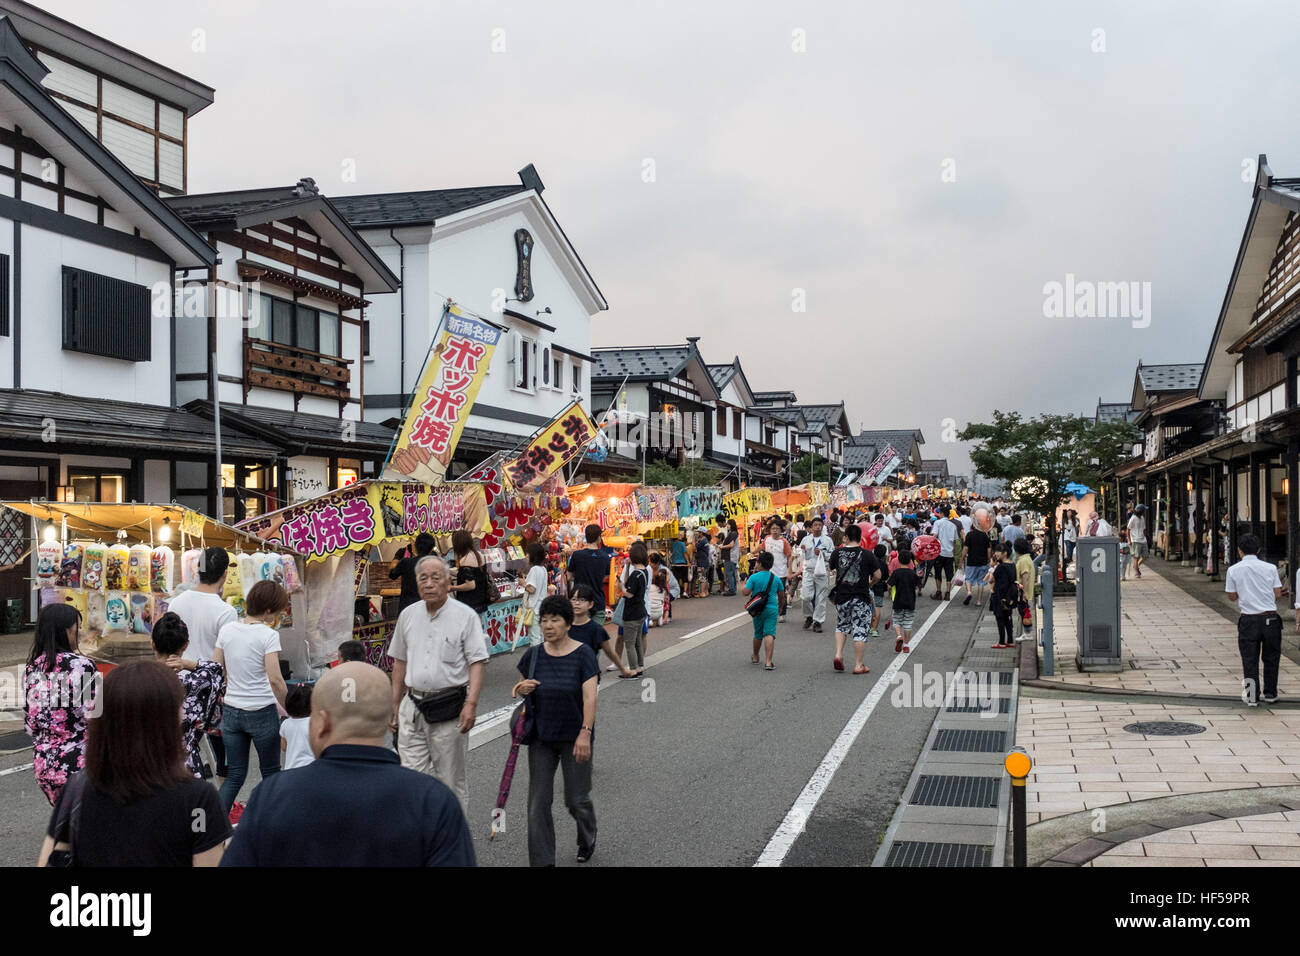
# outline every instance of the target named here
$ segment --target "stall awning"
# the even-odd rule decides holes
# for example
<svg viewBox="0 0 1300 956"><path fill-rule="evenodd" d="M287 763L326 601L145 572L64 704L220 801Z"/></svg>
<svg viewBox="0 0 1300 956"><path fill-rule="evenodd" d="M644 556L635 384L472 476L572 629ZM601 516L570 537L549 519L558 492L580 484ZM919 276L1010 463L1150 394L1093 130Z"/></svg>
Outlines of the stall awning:
<svg viewBox="0 0 1300 956"><path fill-rule="evenodd" d="M200 513L175 504L121 503L2 501L0 506L61 525L65 519L70 536L85 537L115 541L118 530L125 532L129 543L162 544L159 534L166 519L171 529L171 546L180 548L182 531L196 544L234 549L259 550L283 550L273 545L269 546L256 536L239 530Z"/></svg>

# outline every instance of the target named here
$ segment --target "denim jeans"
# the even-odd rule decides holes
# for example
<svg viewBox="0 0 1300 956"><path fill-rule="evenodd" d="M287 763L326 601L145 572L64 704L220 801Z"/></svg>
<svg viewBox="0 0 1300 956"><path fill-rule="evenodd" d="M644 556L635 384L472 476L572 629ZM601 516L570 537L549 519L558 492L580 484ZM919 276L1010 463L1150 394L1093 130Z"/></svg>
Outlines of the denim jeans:
<svg viewBox="0 0 1300 956"><path fill-rule="evenodd" d="M725 568L726 582L728 592L734 594L737 589L737 563L734 561L726 561L724 564Z"/></svg>
<svg viewBox="0 0 1300 956"><path fill-rule="evenodd" d="M257 752L262 779L280 770L279 719L276 705L270 704L255 710L242 710L228 705L224 707L221 730L229 772L220 790L220 797L225 809L228 813L242 788L248 772L250 742Z"/></svg>

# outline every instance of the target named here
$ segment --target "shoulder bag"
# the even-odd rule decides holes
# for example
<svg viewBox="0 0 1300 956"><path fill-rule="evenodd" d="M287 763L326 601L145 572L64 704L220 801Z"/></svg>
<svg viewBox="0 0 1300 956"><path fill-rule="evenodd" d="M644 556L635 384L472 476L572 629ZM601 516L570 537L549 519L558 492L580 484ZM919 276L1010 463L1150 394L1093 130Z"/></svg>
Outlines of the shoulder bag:
<svg viewBox="0 0 1300 956"><path fill-rule="evenodd" d="M516 735L522 744L530 742L533 729L534 719L527 705L528 695L524 695L524 699L515 707L511 714L510 725L513 731L521 731ZM532 656L529 665L528 679L532 681L534 677L538 655L544 652L542 644L531 649Z"/></svg>
<svg viewBox="0 0 1300 956"><path fill-rule="evenodd" d="M761 616L766 610L771 588L776 579L775 575L769 571L769 580L764 590L759 594L754 595L746 602L746 610L752 617L757 618Z"/></svg>

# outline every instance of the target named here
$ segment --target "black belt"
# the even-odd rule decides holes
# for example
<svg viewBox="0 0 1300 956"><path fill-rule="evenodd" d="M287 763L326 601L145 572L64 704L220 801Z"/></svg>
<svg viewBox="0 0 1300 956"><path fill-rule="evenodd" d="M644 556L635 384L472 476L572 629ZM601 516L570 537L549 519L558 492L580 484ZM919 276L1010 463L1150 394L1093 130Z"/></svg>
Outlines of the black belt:
<svg viewBox="0 0 1300 956"><path fill-rule="evenodd" d="M1269 612L1247 613L1241 613L1240 617L1266 617L1279 616L1278 612L1274 611Z"/></svg>

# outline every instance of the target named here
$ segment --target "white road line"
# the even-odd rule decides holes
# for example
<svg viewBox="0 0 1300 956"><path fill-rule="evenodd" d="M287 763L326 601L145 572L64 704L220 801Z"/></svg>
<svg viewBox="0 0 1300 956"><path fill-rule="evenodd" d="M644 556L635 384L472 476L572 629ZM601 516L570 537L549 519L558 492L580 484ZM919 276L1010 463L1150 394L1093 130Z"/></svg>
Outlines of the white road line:
<svg viewBox="0 0 1300 956"><path fill-rule="evenodd" d="M646 668L662 664L719 636L724 632L722 626L747 616L747 612L741 612L699 628L679 638L679 642L694 638L718 628L717 632L690 645L680 644L667 648L647 657L645 661ZM480 718L470 733L470 750L476 749L509 733L509 717L518 702L514 702L509 705L492 711ZM616 679L604 680L598 686L598 693L621 682ZM605 659L601 657L598 661L603 665ZM638 680L630 683L640 686Z"/></svg>
<svg viewBox="0 0 1300 956"><path fill-rule="evenodd" d="M899 654L885 669L840 733L755 863L755 867L775 867L781 864L806 826L811 814L879 702L889 690L893 677L898 674L911 655ZM911 638L909 645L914 651L935 621L939 618L951 601L944 601Z"/></svg>
<svg viewBox="0 0 1300 956"><path fill-rule="evenodd" d="M0 770L0 777L24 771L33 769L35 763L28 763L12 767L4 770Z"/></svg>

